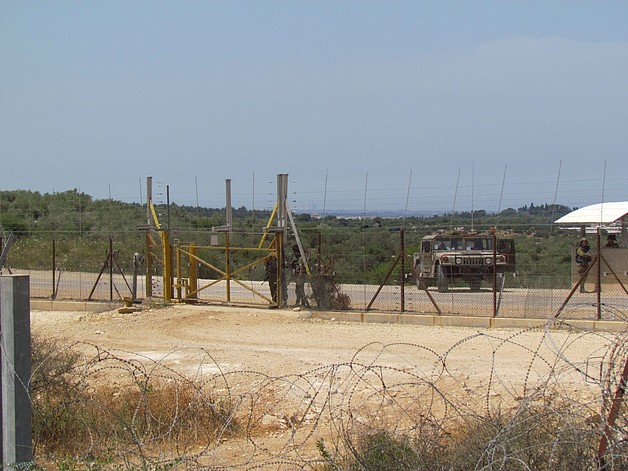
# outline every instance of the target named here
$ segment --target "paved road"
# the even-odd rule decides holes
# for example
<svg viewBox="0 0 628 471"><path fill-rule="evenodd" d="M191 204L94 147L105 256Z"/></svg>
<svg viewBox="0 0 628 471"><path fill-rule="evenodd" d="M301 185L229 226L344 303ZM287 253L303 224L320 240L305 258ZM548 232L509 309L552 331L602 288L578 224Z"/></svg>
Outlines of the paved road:
<svg viewBox="0 0 628 471"><path fill-rule="evenodd" d="M110 288L110 278L108 273L103 274L97 282L98 273L60 272L55 279L57 299L87 299L92 291L92 300L109 300L111 295L114 301L130 295L133 282L132 275L123 277L119 274L113 275L113 289ZM564 303L569 293L567 289L534 289L506 288L498 300L500 317L546 318L553 315ZM431 287L429 293L443 314L474 315L490 316L493 312L494 297L490 288L484 288L479 292L472 292L467 288L454 288L446 293L440 293ZM267 301L259 295L270 298L269 284L257 281L230 282L230 299L227 299L227 285L224 281L202 290L199 294L199 299L217 302L226 302L268 305ZM628 316L628 298L619 285L603 285L602 301L604 309L603 318ZM562 317L595 319L597 298L595 293L576 293L565 308ZM406 285L405 290L405 312L432 313L438 312L426 292L419 290L413 285ZM352 309L364 310L377 291L377 285L360 285L342 284L339 290L350 297ZM372 310L401 311L400 286L385 286L372 304ZM41 298L50 298L53 292L52 274L44 271L24 272L31 276L31 296ZM137 296L142 299L145 295L145 277L139 276L137 282ZM163 293L161 278L156 277L153 281L153 296L159 296ZM295 302L294 283L289 283L289 305ZM199 289L209 284L213 280L199 280Z"/></svg>

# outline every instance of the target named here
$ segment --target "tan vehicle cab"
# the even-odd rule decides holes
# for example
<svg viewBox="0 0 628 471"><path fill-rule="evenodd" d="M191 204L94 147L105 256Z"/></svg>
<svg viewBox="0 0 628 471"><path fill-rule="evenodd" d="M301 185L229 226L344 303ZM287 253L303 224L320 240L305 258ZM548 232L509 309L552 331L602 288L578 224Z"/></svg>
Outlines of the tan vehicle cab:
<svg viewBox="0 0 628 471"><path fill-rule="evenodd" d="M469 283L470 289L476 291L480 289L482 281L492 281L494 270L498 275L515 271L515 247L513 239L508 237L499 237L490 233L463 232L458 231L429 235L423 238L421 243L420 252L414 254L414 263L418 274L425 284L435 284L441 292L447 291L449 283L459 280Z"/></svg>

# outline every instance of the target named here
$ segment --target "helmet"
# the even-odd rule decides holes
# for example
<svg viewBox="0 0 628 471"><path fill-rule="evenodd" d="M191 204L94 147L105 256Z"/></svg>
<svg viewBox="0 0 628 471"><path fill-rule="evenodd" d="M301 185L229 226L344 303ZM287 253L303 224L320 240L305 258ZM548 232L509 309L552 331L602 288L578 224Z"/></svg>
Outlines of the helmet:
<svg viewBox="0 0 628 471"><path fill-rule="evenodd" d="M588 239L586 237L582 237L580 240L581 244L583 242L587 242L588 244Z"/></svg>

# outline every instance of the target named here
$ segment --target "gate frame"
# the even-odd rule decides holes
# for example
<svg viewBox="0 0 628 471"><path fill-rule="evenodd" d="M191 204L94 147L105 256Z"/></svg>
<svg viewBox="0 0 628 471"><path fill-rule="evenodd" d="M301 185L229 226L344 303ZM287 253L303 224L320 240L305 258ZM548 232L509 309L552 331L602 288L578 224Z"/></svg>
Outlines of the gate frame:
<svg viewBox="0 0 628 471"><path fill-rule="evenodd" d="M163 265L163 299L168 304L174 297L180 302L193 302L198 301L197 293L222 281L226 281L226 301L231 302L231 280L277 307L282 307L286 288L282 282L285 278L284 247L286 239L288 221L291 224L301 257L305 264L307 274L311 275L309 264L304 252L287 200L287 174L277 174L277 199L270 217L264 229L258 247L231 247L230 240L232 232L230 210L230 198L231 180L227 179L227 225L217 229L225 234L225 246L201 246L194 243L182 243L177 240L174 247L170 241L170 227L165 229L160 225L157 213L152 200L152 177L147 177L147 225L139 228L145 231L146 298L152 297L152 276L153 258ZM260 263L265 263L273 256L277 261L277 302L273 301L257 290L245 285L235 276ZM230 254L235 251L263 251L265 255L234 271L231 271ZM215 250L225 250L225 270L220 269L197 255L197 250L201 248ZM213 281L202 287L198 288L198 272L196 263L202 264L222 275L219 279ZM162 257L161 260L152 248L159 246L152 236L153 229L158 232L161 240ZM189 263L188 279L182 276L182 263L186 256ZM274 234L274 239L264 248L268 234ZM276 220L276 226L271 226Z"/></svg>

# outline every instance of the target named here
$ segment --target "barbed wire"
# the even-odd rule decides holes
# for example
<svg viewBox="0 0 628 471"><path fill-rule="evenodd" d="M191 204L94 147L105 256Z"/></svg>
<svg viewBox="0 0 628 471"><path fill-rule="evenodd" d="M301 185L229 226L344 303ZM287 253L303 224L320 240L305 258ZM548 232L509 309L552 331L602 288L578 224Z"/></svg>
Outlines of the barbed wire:
<svg viewBox="0 0 628 471"><path fill-rule="evenodd" d="M626 331L614 334L589 330L553 320L542 327L513 331L506 336L484 331L469 336L442 351L413 343L370 343L357 350L347 361L325 365L297 374L275 375L253 370L225 367L207 348L178 349L161 356L109 349L83 342L67 345L46 357L48 365L55 365L54 356L77 350L83 352L82 360L63 374L68 383L60 397L53 394L50 387L33 392L36 463L68 467L68 455L76 469L92 466L161 469L383 469L436 469L490 469L568 469L576 463L579 469L601 469L595 450L603 431L627 354ZM606 469L621 469L628 464L626 411L621 410L609 437L610 446L605 457ZM464 370L462 360L471 350L489 351L483 375ZM374 466L372 452L384 444L378 459L394 460L380 468ZM526 359L521 363L512 363L513 357ZM554 334L560 326L560 339Z"/></svg>

